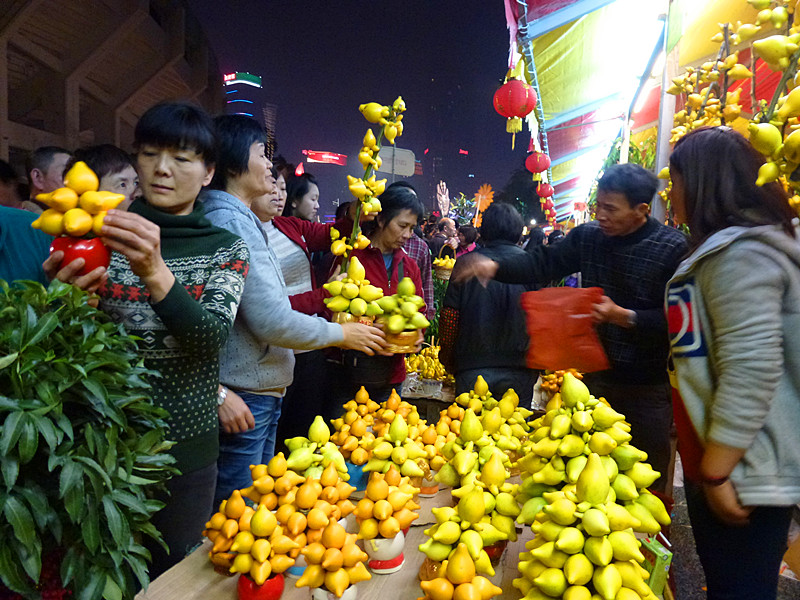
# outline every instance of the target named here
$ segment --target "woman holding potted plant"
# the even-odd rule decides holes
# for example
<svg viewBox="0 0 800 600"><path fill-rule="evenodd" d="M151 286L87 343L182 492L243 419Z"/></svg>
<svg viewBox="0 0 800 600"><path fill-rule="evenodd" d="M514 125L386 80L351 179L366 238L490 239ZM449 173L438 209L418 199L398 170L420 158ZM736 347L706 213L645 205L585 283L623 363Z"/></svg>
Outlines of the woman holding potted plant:
<svg viewBox="0 0 800 600"><path fill-rule="evenodd" d="M356 249L352 253L361 263L371 284L381 288L385 296L395 294L398 290L398 283L405 277L409 277L413 282L416 290L423 290L419 267L404 249L405 242L414 234L414 228L424 209L415 192L405 185L390 184L380 197L382 209L374 221L364 223L364 233L370 240L370 246L363 249ZM400 387L405 377L405 362L402 354L367 356L360 352L354 351L344 353L344 370L350 390L347 398L352 398L361 386L365 387L371 399L379 403L386 400L394 387ZM417 351L423 340L422 330L418 330ZM340 268L340 258L334 265L335 272Z"/></svg>
<svg viewBox="0 0 800 600"><path fill-rule="evenodd" d="M135 201L127 211L111 210L105 218L101 233L102 241L114 252L107 273L95 272L76 281L72 262L57 273L59 278L91 290L99 285L100 307L139 339L139 351L149 368L159 371L162 377L152 379L152 402L169 410L170 437L177 443L170 449L181 475L169 481L165 508L154 516L153 523L162 533L170 555L155 543L147 544L152 555L151 578L155 577L182 559L200 539L202 528L212 509L218 451L217 393L219 377L219 354L232 327L248 269L249 255L246 244L237 236L209 224L196 200L201 188L209 183L214 173L216 143L212 120L201 108L185 103L162 103L146 111L134 129L138 168L144 199ZM45 264L52 273L62 258L56 252Z"/></svg>

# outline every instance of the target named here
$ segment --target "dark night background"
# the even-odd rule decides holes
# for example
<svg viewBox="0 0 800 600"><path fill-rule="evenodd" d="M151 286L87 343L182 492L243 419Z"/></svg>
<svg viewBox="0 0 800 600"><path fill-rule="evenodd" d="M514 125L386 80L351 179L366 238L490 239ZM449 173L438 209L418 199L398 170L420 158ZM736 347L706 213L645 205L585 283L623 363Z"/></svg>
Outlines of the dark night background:
<svg viewBox="0 0 800 600"><path fill-rule="evenodd" d="M461 192L471 198L482 183L490 183L496 195L506 186L514 170L522 168L530 136L527 130L518 135L515 152L503 118L493 109L492 97L507 71L509 38L502 0L473 0L441 2L418 0L400 3L375 0L368 2L277 2L269 0L194 0L189 4L203 25L217 55L221 72L244 71L263 76L266 100L277 105L277 151L293 164L302 161L301 149L332 151L349 155L347 167L323 164L305 165L320 180L321 216L332 213L336 200L348 201L345 174L361 175L363 170L355 158L368 124L356 108L369 100L389 105L400 94L407 103L404 135L396 140L398 147L412 149L425 174L409 178L430 211L435 205L435 186L441 178L447 183L452 197Z"/></svg>

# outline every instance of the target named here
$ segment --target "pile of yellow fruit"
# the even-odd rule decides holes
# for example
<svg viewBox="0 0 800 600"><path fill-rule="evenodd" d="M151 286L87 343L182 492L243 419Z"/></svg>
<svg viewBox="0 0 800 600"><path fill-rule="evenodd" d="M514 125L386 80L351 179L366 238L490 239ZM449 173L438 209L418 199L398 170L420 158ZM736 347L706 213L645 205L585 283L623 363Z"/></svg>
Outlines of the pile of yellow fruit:
<svg viewBox="0 0 800 600"><path fill-rule="evenodd" d="M374 439L371 448L371 457L363 468L364 471L374 471L385 473L391 465L395 465L402 476L421 477L425 474L416 461L421 459L426 460L427 455L421 444L416 441L419 435L416 425L409 427L402 415L394 412L394 418L384 434Z"/></svg>
<svg viewBox="0 0 800 600"><path fill-rule="evenodd" d="M571 369L564 370L548 371L541 375L541 388L551 394L551 395L556 393L560 390L565 374L569 373L574 377L578 379L582 379L583 375L575 369Z"/></svg>
<svg viewBox="0 0 800 600"><path fill-rule="evenodd" d="M348 587L362 581L371 579L371 575L364 565L364 561L368 558L367 554L356 545L357 534L347 534L346 529L334 519L330 519L317 540L308 544L301 552L307 563L305 570L295 584L297 588L305 586L312 588L324 587L339 598Z"/></svg>
<svg viewBox="0 0 800 600"><path fill-rule="evenodd" d="M466 544L460 543L450 558L443 563L440 577L427 581L423 581L419 584L425 593L424 597L418 600L487 600L502 593L502 589L492 583L488 578L477 575L474 562L470 556Z"/></svg>
<svg viewBox="0 0 800 600"><path fill-rule="evenodd" d="M64 186L49 193L36 195L36 199L49 207L30 225L50 235L57 236L64 234L75 237L81 237L92 231L98 236L107 211L115 208L125 199L125 195L104 191L98 191L99 181L95 173L82 161L77 161L65 175Z"/></svg>
<svg viewBox="0 0 800 600"><path fill-rule="evenodd" d="M570 373L564 373L561 391L550 402L547 413L532 424L534 430L524 449L526 454L517 462L525 471L517 502L524 503L517 521L531 524L536 537L525 545L527 550L521 554L519 566L522 576L512 582L525 596L533 590L551 597L591 598L594 593L603 598L650 599L654 597L644 580L646 573L640 566L643 559L634 531L654 535L671 520L661 500L646 490L660 475L645 463L647 455L630 444L631 437L623 416L606 404L590 395L588 388Z"/></svg>
<svg viewBox="0 0 800 600"><path fill-rule="evenodd" d="M354 512L359 528L358 538L370 540L379 536L388 539L392 538L405 529L419 516L414 510L421 507L413 500L419 489L409 483L409 478L402 476L393 464L385 473L372 472L368 481L364 497L355 506Z"/></svg>
<svg viewBox="0 0 800 600"><path fill-rule="evenodd" d="M459 543L465 543L478 572L493 576L495 572L485 548L506 540L516 541L516 532L514 520L521 510L515 500L516 485L508 482L509 472L505 465L507 459L502 452L489 446L491 456L484 463L477 475L462 487L453 490L453 498L459 498L456 508L443 507L432 510L437 523L424 532L431 538L418 548L432 560L442 561L450 557Z"/></svg>
<svg viewBox="0 0 800 600"><path fill-rule="evenodd" d="M308 437L300 436L285 440L289 455L286 459L288 468L306 477L319 478L323 469L327 467L332 463L343 481L349 481L349 476L344 457L335 443L330 441L331 435L330 429L321 416L317 415L309 428Z"/></svg>
<svg viewBox="0 0 800 600"><path fill-rule="evenodd" d="M444 257L438 258L438 257L433 260L433 266L439 268L447 269L452 270L454 266L456 259L452 257Z"/></svg>
<svg viewBox="0 0 800 600"><path fill-rule="evenodd" d="M394 334L407 330L414 330L427 328L430 324L428 320L420 310L425 304L424 299L416 294L416 288L411 278L405 277L398 282L396 295L382 297L378 302L383 313L378 319L383 322L387 332Z"/></svg>
<svg viewBox="0 0 800 600"><path fill-rule="evenodd" d="M329 440L337 445L345 459L357 466L365 464L370 456L370 450L375 436L371 429L374 422L374 416L380 405L370 399L367 390L362 386L356 394L354 399L344 404L345 414L341 417L330 421L335 430Z"/></svg>
<svg viewBox="0 0 800 600"><path fill-rule="evenodd" d="M384 313L377 301L383 297L383 289L372 285L365 279L366 275L364 267L356 257L351 257L348 264L347 275L344 279L332 281L322 285L332 296L323 300L329 310L335 313L340 312L346 312L358 317L365 315L370 318Z"/></svg>
<svg viewBox="0 0 800 600"><path fill-rule="evenodd" d="M420 374L423 379L427 379L448 382L454 382L454 377L446 371L445 367L439 360L440 345L431 345L423 348L420 353L406 356L406 372L411 373L415 372Z"/></svg>

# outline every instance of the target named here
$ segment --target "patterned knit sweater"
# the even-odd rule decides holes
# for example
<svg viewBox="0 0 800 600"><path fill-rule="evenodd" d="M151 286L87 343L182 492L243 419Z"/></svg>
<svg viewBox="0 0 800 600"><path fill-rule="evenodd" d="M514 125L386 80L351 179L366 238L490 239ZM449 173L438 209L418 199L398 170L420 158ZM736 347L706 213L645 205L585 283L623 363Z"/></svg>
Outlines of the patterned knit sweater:
<svg viewBox="0 0 800 600"><path fill-rule="evenodd" d="M205 218L199 204L190 215L176 216L159 211L141 201L136 201L129 210L143 216L161 227L161 255L177 280L164 299L154 305L141 279L132 272L127 258L120 253L113 253L106 284L99 290L101 309L123 325L129 333L139 337L139 351L147 367L159 371L162 377L153 378L153 402L169 411L169 438L177 442L171 451L181 472L186 473L208 466L218 459L218 422L216 398L219 380L219 355L234 321L249 265L249 254L246 244L237 236L213 226Z"/></svg>

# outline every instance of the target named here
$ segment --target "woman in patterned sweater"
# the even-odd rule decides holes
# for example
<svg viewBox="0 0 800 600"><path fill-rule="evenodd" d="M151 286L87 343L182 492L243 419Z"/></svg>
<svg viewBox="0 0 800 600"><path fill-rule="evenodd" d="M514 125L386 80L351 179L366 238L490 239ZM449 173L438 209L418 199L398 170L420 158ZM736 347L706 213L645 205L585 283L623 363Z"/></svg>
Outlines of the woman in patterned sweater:
<svg viewBox="0 0 800 600"><path fill-rule="evenodd" d="M212 506L217 471L218 441L217 394L219 375L219 353L229 334L235 317L249 263L248 246L237 236L210 224L195 201L202 187L210 182L214 172L215 138L211 118L199 108L185 103L163 103L148 110L137 124L135 134L137 164L145 200L136 200L127 211L110 211L104 222L101 238L114 253L107 274L95 274L94 281L72 280L78 285L91 289L99 282L100 307L139 339L139 350L147 366L162 373L160 378L153 378L153 402L169 411L170 438L176 442L171 451L182 474L169 482L165 507L152 519L171 550L168 556L157 543L146 544L153 555L151 580L183 558L196 544ZM69 265L59 273L59 278L70 280Z"/></svg>

